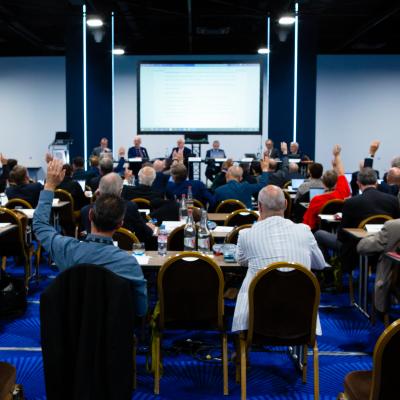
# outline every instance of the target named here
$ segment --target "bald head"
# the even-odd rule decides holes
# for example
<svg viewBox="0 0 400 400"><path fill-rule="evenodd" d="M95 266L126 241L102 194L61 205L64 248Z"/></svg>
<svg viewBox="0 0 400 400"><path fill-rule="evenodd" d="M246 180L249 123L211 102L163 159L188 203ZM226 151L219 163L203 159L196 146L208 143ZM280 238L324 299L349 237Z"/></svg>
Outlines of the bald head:
<svg viewBox="0 0 400 400"><path fill-rule="evenodd" d="M232 166L227 170L226 177L226 181L235 180L239 182L242 180L243 173L243 169L241 167L237 166Z"/></svg>
<svg viewBox="0 0 400 400"><path fill-rule="evenodd" d="M99 186L99 192L101 195L106 194L110 194L120 196L122 190L123 182L121 178L117 173L112 172L103 176L100 181Z"/></svg>
<svg viewBox="0 0 400 400"><path fill-rule="evenodd" d="M387 179L387 183L390 185L395 185L400 186L400 168L398 167L392 167L388 172Z"/></svg>
<svg viewBox="0 0 400 400"><path fill-rule="evenodd" d="M156 177L156 172L154 168L149 166L144 166L146 167L141 168L138 174L139 182L139 184L150 186L152 185Z"/></svg>
<svg viewBox="0 0 400 400"><path fill-rule="evenodd" d="M279 216L283 217L287 204L284 194L281 188L277 186L273 185L268 185L259 192L258 199L259 208L261 219L264 219L271 216Z"/></svg>
<svg viewBox="0 0 400 400"><path fill-rule="evenodd" d="M270 159L269 162L268 167L269 171L276 171L278 163L273 159Z"/></svg>
<svg viewBox="0 0 400 400"><path fill-rule="evenodd" d="M289 163L289 173L298 173L299 169L298 164L294 163Z"/></svg>
<svg viewBox="0 0 400 400"><path fill-rule="evenodd" d="M164 168L164 162L161 160L155 160L153 163L153 168L154 168L156 172L162 172Z"/></svg>

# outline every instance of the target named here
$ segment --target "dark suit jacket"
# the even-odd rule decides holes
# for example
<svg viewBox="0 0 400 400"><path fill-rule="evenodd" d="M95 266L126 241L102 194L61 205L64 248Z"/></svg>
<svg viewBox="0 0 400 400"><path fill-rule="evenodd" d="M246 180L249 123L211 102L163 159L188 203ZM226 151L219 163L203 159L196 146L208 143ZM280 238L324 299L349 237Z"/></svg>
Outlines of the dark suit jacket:
<svg viewBox="0 0 400 400"><path fill-rule="evenodd" d="M132 186L124 185L121 196L125 199L129 201L135 198L145 198L151 202L151 209L155 209L159 207L164 204L164 195L160 192L156 191L150 187L145 185L140 184L136 186Z"/></svg>
<svg viewBox="0 0 400 400"><path fill-rule="evenodd" d="M61 273L41 295L40 307L41 327L41 339L47 398L62 400L84 398L91 398L99 400L118 399L130 399L132 395L133 353L133 330L135 306L132 285L129 281L100 266L89 266L85 265L68 269Z"/></svg>
<svg viewBox="0 0 400 400"><path fill-rule="evenodd" d="M123 227L135 233L139 240L146 243L146 249L154 249L154 240L153 233L152 229L147 226L146 222L140 214L137 206L134 202L126 201L126 210ZM93 206L89 205L82 208L81 213L81 229L86 231L87 233L91 233L91 226L89 218L89 210Z"/></svg>
<svg viewBox="0 0 400 400"><path fill-rule="evenodd" d="M85 196L83 191L79 183L75 181L70 177L65 177L64 179L57 188L57 189L61 189L65 190L71 194L74 200L74 210L76 211L81 209L81 208L89 203L89 199Z"/></svg>
<svg viewBox="0 0 400 400"><path fill-rule="evenodd" d="M153 183L152 185L152 189L156 191L160 192L163 194L165 194L166 189L170 176L162 172L156 172L156 178Z"/></svg>
<svg viewBox="0 0 400 400"><path fill-rule="evenodd" d="M192 157L192 151L188 147L184 147L183 151L184 163L187 167L188 161L188 159L191 155ZM176 150L176 152L178 151L178 147L174 147L169 158L173 158L173 155Z"/></svg>
<svg viewBox="0 0 400 400"><path fill-rule="evenodd" d="M146 148L142 147L140 147L140 151L138 148L134 147L130 147L128 150L128 158L140 157L143 158L149 159L149 156L147 151Z"/></svg>
<svg viewBox="0 0 400 400"><path fill-rule="evenodd" d="M16 198L20 198L29 202L33 208L36 208L39 198L40 193L43 188L42 184L38 183L27 183L29 184L15 185L11 185L7 188L5 192L9 200Z"/></svg>
<svg viewBox="0 0 400 400"><path fill-rule="evenodd" d="M280 158L280 152L277 148L273 148L271 151L271 153L269 155L270 158ZM268 149L264 150L264 154L266 155L267 154L267 150Z"/></svg>
<svg viewBox="0 0 400 400"><path fill-rule="evenodd" d="M342 260L345 270L351 269L357 260L356 245L357 243L349 237L347 233L343 231L343 228L356 228L364 219L377 214L389 215L393 218L400 218L400 213L399 202L395 196L383 193L373 188L367 188L362 195L355 196L346 200L343 207L342 218L338 232L338 239L342 242L341 255Z"/></svg>

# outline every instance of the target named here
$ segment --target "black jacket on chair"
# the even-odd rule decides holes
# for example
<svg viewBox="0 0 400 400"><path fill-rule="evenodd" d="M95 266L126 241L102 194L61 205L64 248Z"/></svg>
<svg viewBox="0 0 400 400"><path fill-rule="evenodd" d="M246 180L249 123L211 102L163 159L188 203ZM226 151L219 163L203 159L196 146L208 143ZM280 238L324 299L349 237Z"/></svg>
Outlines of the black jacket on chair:
<svg viewBox="0 0 400 400"><path fill-rule="evenodd" d="M131 399L133 379L133 349L134 339L133 330L135 310L131 282L102 267L91 265L82 265L67 269L57 277L53 283L42 293L40 302L41 336L47 400L88 400Z"/></svg>

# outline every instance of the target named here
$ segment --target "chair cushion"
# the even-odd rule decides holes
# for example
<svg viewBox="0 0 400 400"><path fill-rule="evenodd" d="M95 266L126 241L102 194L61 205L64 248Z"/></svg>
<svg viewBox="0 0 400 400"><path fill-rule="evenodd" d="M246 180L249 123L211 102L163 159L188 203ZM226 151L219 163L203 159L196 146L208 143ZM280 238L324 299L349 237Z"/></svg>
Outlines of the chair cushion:
<svg viewBox="0 0 400 400"><path fill-rule="evenodd" d="M0 362L0 400L10 399L12 398L11 394L13 391L15 384L16 375L16 371L15 367L7 363Z"/></svg>
<svg viewBox="0 0 400 400"><path fill-rule="evenodd" d="M368 400L372 383L372 371L353 371L346 375L344 383L345 393L348 396L349 400Z"/></svg>

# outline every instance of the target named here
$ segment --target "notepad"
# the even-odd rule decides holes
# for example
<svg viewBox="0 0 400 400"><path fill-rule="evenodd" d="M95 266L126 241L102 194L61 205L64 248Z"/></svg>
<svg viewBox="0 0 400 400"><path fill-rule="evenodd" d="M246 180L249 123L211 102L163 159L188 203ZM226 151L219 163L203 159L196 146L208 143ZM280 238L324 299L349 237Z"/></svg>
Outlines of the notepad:
<svg viewBox="0 0 400 400"><path fill-rule="evenodd" d="M213 231L213 232L220 233L230 233L234 228L230 226L217 226Z"/></svg>
<svg viewBox="0 0 400 400"><path fill-rule="evenodd" d="M383 224L367 224L366 223L365 228L368 233L376 233L380 231L383 227Z"/></svg>
<svg viewBox="0 0 400 400"><path fill-rule="evenodd" d="M139 264L140 265L147 265L149 262L150 256L144 255L136 255L132 254L132 256L134 256Z"/></svg>

